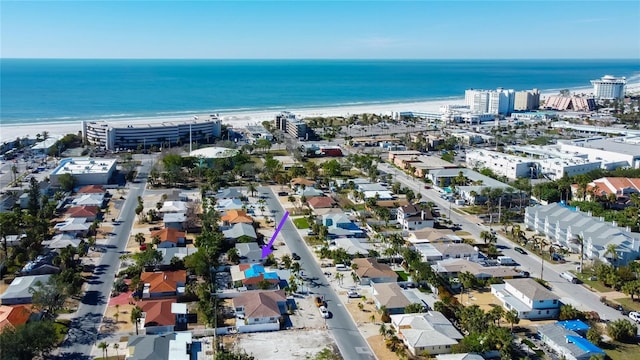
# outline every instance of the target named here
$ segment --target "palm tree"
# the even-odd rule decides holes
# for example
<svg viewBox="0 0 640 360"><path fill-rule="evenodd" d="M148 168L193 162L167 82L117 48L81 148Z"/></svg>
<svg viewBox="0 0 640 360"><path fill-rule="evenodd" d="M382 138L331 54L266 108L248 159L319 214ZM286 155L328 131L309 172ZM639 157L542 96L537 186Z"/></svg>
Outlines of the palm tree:
<svg viewBox="0 0 640 360"><path fill-rule="evenodd" d="M254 183L250 182L247 188L250 193L253 198L254 194L257 190Z"/></svg>
<svg viewBox="0 0 640 360"><path fill-rule="evenodd" d="M387 331L388 331L387 327L385 323L382 323L379 328L379 334L385 339L388 333Z"/></svg>
<svg viewBox="0 0 640 360"><path fill-rule="evenodd" d="M139 334L139 330L138 325L139 325L139 321L142 317L142 310L140 307L136 306L132 309L131 314L131 322L135 324L136 334L137 335Z"/></svg>
<svg viewBox="0 0 640 360"><path fill-rule="evenodd" d="M574 243L579 245L580 247L580 268L579 272L582 273L583 269L584 247L584 239L582 235L576 235L572 241Z"/></svg>
<svg viewBox="0 0 640 360"><path fill-rule="evenodd" d="M335 278L339 285L342 286L344 275L342 273L338 272L337 272L335 276Z"/></svg>
<svg viewBox="0 0 640 360"><path fill-rule="evenodd" d="M619 257L617 252L617 248L618 244L611 243L607 245L606 250L603 255L608 259L609 259L611 263L615 266ZM610 257L608 256L606 255L610 255Z"/></svg>
<svg viewBox="0 0 640 360"><path fill-rule="evenodd" d="M111 346L116 350L116 355L119 359L118 348L119 350L119 343L116 343Z"/></svg>
<svg viewBox="0 0 640 360"><path fill-rule="evenodd" d="M505 320L509 323L510 323L511 328L511 332L513 332L513 328L514 324L518 324L520 320L518 316L518 314L517 310L513 309L513 310L506 312L504 315Z"/></svg>
<svg viewBox="0 0 640 360"><path fill-rule="evenodd" d="M108 353L107 349L109 345L105 341L98 343L98 348L102 350L103 354L103 358L106 359L108 354Z"/></svg>

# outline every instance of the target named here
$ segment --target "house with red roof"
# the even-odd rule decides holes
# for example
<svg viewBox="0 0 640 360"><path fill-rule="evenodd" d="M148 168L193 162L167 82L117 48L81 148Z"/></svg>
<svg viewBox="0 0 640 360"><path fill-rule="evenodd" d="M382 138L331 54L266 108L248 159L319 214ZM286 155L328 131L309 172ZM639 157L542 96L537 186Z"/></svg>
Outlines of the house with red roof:
<svg viewBox="0 0 640 360"><path fill-rule="evenodd" d="M231 270L232 280L235 282L239 282L249 290L259 289L261 284L269 284L271 289L277 289L280 282L280 279L277 273L272 271L268 271L265 267L260 264L241 264L237 266L233 266Z"/></svg>
<svg viewBox="0 0 640 360"><path fill-rule="evenodd" d="M168 333L182 329L186 329L187 319L186 304L176 303L176 299L164 299L162 300L150 300L142 301L138 303L143 313L143 324L146 334L157 334Z"/></svg>
<svg viewBox="0 0 640 360"><path fill-rule="evenodd" d="M170 228L163 229L151 232L151 238L159 237L160 241L157 246L159 248L168 248L181 246L185 246L186 236L185 232L176 229Z"/></svg>
<svg viewBox="0 0 640 360"><path fill-rule="evenodd" d="M224 227L229 227L235 224L240 223L245 223L252 224L254 219L247 215L246 211L242 210L229 210L220 218Z"/></svg>
<svg viewBox="0 0 640 360"><path fill-rule="evenodd" d="M144 285L142 299L169 297L175 297L184 294L186 283L186 270L179 270L176 271L142 272L140 280Z"/></svg>
<svg viewBox="0 0 640 360"><path fill-rule="evenodd" d="M97 217L100 211L99 207L95 206L87 205L81 206L75 206L68 208L65 213L67 217L72 218L86 218L88 222L93 222Z"/></svg>
<svg viewBox="0 0 640 360"><path fill-rule="evenodd" d="M5 305L0 305L0 334L6 329L14 329L20 325L25 324L33 313L31 305L15 305L11 306Z"/></svg>
<svg viewBox="0 0 640 360"><path fill-rule="evenodd" d="M572 198L582 200L583 197L586 200L592 200L593 196L606 199L613 205L617 205L619 207L624 207L633 193L640 194L640 178L608 177L604 177L595 180L589 183L584 187L579 184L572 184L571 186Z"/></svg>
<svg viewBox="0 0 640 360"><path fill-rule="evenodd" d="M91 193L98 194L102 194L106 192L106 191L103 186L99 185L87 185L85 186L84 186L78 190L78 193L83 194L93 194Z"/></svg>
<svg viewBox="0 0 640 360"><path fill-rule="evenodd" d="M310 208L313 210L325 208L331 208L335 206L336 202L330 197L322 196L318 196L320 197L313 197L309 198L307 202Z"/></svg>

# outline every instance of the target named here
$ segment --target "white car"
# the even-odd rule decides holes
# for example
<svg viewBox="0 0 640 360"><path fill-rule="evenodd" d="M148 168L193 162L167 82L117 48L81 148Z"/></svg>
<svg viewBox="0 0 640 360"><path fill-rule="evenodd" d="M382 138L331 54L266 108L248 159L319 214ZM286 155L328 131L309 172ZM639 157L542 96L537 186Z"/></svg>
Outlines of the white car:
<svg viewBox="0 0 640 360"><path fill-rule="evenodd" d="M640 323L640 312L630 312L628 316L630 316L628 317L638 323Z"/></svg>
<svg viewBox="0 0 640 360"><path fill-rule="evenodd" d="M326 307L324 306L320 306L319 309L320 312L322 317L326 319L327 318L329 318L329 313Z"/></svg>

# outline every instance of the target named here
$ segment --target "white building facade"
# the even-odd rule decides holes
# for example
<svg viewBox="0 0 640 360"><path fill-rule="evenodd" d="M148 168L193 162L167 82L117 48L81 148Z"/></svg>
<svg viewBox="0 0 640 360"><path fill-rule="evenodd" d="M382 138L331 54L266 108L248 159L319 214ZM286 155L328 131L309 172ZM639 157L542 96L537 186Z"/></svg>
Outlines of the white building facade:
<svg viewBox="0 0 640 360"><path fill-rule="evenodd" d="M512 179L531 177L534 165L530 159L482 149L478 149L476 150L468 151L466 155L466 162L469 167L482 169L483 168L491 169L496 174Z"/></svg>
<svg viewBox="0 0 640 360"><path fill-rule="evenodd" d="M109 159L101 158L97 159L89 158L66 158L61 160L59 165L51 172L50 177L51 185L55 186L59 185L59 177L64 174L71 174L76 180L76 185L107 185L116 168L117 159Z"/></svg>
<svg viewBox="0 0 640 360"><path fill-rule="evenodd" d="M515 91L512 89L507 90L500 88L496 90L480 90L470 89L465 91L465 104L469 106L472 113L485 114L493 114L508 115L512 113L514 109L515 97Z"/></svg>
<svg viewBox="0 0 640 360"><path fill-rule="evenodd" d="M610 75L606 75L600 79L590 81L593 86L593 92L595 97L601 99L607 100L622 99L624 98L625 90L626 78L622 77L618 78Z"/></svg>
<svg viewBox="0 0 640 360"><path fill-rule="evenodd" d="M108 150L115 150L121 148L135 148L141 145L146 148L153 145L161 147L184 143L188 144L190 140L196 142L208 142L221 136L222 128L221 120L215 115L210 115L209 118L202 119L196 118L185 121L170 121L158 123L136 123L116 121L82 121L84 142L100 146Z"/></svg>

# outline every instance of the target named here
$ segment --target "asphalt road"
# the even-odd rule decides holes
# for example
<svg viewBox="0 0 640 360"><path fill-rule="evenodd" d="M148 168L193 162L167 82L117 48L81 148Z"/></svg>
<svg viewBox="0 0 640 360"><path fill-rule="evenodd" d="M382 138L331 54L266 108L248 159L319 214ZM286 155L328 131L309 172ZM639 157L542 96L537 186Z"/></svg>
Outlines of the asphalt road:
<svg viewBox="0 0 640 360"><path fill-rule="evenodd" d="M618 311L601 303L599 294L591 291L580 284L573 284L560 277L559 274L567 269L567 265L558 265L545 262L544 266L543 277L551 286L554 293L560 297L563 303L570 304L583 311L597 311L602 319L612 320L627 318ZM424 189L424 183L411 178L403 172L384 162L377 167L381 170L394 175L394 180L422 194L422 199L433 202L439 207L441 214L448 214L451 203L439 197L440 193L433 189ZM539 277L542 269L542 259L529 251L527 256L513 251L514 243L499 235L497 244L505 256L510 256L519 264L521 269L528 271L532 277ZM480 239L480 232L489 228L485 225L480 226L452 210L450 219L455 223L461 224L464 231L471 233L476 239Z"/></svg>
<svg viewBox="0 0 640 360"><path fill-rule="evenodd" d="M77 310L72 319L67 337L63 343L57 350L57 356L61 359L93 359L91 352L95 343L107 338L109 334L100 334L98 331L109 300L111 290L120 262L120 257L124 252L135 217L135 210L137 202L137 197L142 195L152 162L144 159L135 182L128 185L129 191L118 219L122 224L113 227L115 235L109 237L105 245L98 245L104 252L87 284L86 291Z"/></svg>
<svg viewBox="0 0 640 360"><path fill-rule="evenodd" d="M308 285L314 296L324 296L331 317L325 321L333 336L344 359L360 359L365 360L376 359L368 344L359 331L356 325L342 304L334 290L329 284L321 269L310 252L291 220L287 220L283 226L280 234L291 251L297 253L301 258L299 262L304 273L312 281L305 283L305 289ZM267 206L274 212L277 225L284 214L284 210L269 187L257 187L260 194L266 197Z"/></svg>

